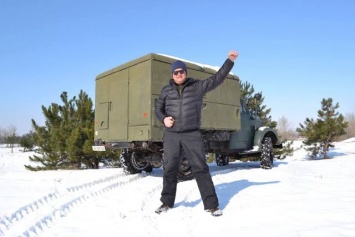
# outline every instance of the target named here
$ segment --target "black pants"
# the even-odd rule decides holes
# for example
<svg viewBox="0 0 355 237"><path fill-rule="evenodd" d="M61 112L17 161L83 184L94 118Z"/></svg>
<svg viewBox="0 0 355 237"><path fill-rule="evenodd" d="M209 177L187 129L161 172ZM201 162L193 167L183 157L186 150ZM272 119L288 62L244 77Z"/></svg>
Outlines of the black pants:
<svg viewBox="0 0 355 237"><path fill-rule="evenodd" d="M165 132L163 140L164 152L164 162L163 189L161 195L161 202L171 207L174 206L177 187L177 175L182 152L182 148L185 155L188 160L195 177L205 209L209 209L218 207L218 200L213 182L209 172L209 168L206 162L204 145L202 139L201 131L194 131L192 132L177 133L171 132Z"/></svg>

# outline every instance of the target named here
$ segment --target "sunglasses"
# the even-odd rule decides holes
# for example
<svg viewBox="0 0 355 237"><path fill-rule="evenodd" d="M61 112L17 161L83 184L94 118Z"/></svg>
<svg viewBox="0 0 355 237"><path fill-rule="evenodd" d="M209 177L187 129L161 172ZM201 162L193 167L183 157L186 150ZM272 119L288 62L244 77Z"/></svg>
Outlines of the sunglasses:
<svg viewBox="0 0 355 237"><path fill-rule="evenodd" d="M185 72L185 71L181 69L182 70L177 70L173 72L174 75L178 75L180 72L180 74L184 74Z"/></svg>

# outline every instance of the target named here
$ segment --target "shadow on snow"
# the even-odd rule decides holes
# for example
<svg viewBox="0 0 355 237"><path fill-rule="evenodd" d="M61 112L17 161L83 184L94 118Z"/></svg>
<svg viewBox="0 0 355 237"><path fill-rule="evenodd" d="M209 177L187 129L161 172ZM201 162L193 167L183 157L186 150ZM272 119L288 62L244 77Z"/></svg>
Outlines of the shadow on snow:
<svg viewBox="0 0 355 237"><path fill-rule="evenodd" d="M257 185L266 185L279 183L280 181L258 182L249 182L248 180L242 179L244 180L239 180L231 182L219 184L215 186L219 199L219 206L221 210L225 209L228 204L234 196L244 189ZM175 204L175 207L182 206L190 207L194 207L198 205L201 201L201 199L194 200L196 201L190 202L182 201Z"/></svg>

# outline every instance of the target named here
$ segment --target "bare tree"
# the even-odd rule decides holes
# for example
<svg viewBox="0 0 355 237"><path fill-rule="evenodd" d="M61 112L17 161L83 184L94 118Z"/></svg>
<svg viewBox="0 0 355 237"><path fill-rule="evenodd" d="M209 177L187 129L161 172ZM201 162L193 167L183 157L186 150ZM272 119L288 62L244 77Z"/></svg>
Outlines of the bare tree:
<svg viewBox="0 0 355 237"><path fill-rule="evenodd" d="M355 114L353 113L349 113L345 115L345 121L347 121L348 122L348 126L346 130L346 135L345 135L341 138L345 139L355 137Z"/></svg>
<svg viewBox="0 0 355 237"><path fill-rule="evenodd" d="M3 142L3 131L0 126L0 144L4 143Z"/></svg>
<svg viewBox="0 0 355 237"><path fill-rule="evenodd" d="M277 127L278 135L280 136L282 140L293 140L297 139L298 135L297 134L293 129L292 131L292 125L285 116L283 116L278 120Z"/></svg>
<svg viewBox="0 0 355 237"><path fill-rule="evenodd" d="M13 149L14 145L18 143L18 136L16 134L17 129L14 125L10 125L8 128L3 131L4 140L6 144L10 146L11 150L12 154L13 153Z"/></svg>

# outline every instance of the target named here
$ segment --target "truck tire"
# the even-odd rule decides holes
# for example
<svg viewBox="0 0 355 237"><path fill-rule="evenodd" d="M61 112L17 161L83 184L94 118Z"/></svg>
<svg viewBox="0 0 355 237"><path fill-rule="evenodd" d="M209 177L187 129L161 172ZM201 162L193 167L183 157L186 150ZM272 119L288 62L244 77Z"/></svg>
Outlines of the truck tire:
<svg viewBox="0 0 355 237"><path fill-rule="evenodd" d="M262 143L262 147L261 151L260 160L261 168L266 169L271 169L273 166L273 157L274 159L273 151L273 147L271 137L264 137Z"/></svg>
<svg viewBox="0 0 355 237"><path fill-rule="evenodd" d="M192 171L183 172L179 170L177 177L178 178L177 180L178 182L182 182L190 180L193 180L194 178L194 173L193 175Z"/></svg>
<svg viewBox="0 0 355 237"><path fill-rule="evenodd" d="M135 174L139 172L133 167L133 166L131 162L131 158L132 152L128 151L127 149L123 149L120 154L119 160L125 174Z"/></svg>
<svg viewBox="0 0 355 237"><path fill-rule="evenodd" d="M215 158L217 166L224 166L229 164L229 157L228 155L224 155L217 153L215 154Z"/></svg>
<svg viewBox="0 0 355 237"><path fill-rule="evenodd" d="M177 177L178 178L178 182L181 182L191 180L194 178L194 175L189 164L187 159L186 158L182 158L179 167L179 169Z"/></svg>
<svg viewBox="0 0 355 237"><path fill-rule="evenodd" d="M125 174L133 174L140 173L143 171L150 173L150 171L151 173L153 168L150 163L145 160L145 155L144 153L140 153L129 151L125 149L121 152L120 157L120 162Z"/></svg>
<svg viewBox="0 0 355 237"><path fill-rule="evenodd" d="M131 157L131 163L133 167L133 168L137 170L137 172L140 172L144 170L144 171L151 172L152 170L150 163L145 159L146 155L145 153L141 152L132 152Z"/></svg>

